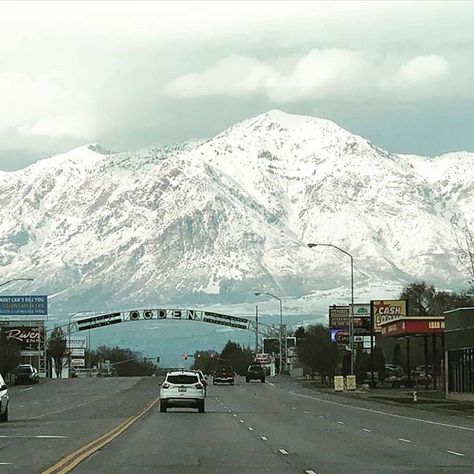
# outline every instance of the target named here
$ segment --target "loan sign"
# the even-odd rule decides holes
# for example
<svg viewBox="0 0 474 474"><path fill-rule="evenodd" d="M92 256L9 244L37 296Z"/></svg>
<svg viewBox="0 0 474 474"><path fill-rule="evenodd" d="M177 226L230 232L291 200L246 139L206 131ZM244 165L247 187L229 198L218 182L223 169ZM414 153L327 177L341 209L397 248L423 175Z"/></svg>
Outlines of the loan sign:
<svg viewBox="0 0 474 474"><path fill-rule="evenodd" d="M398 319L407 317L407 300L373 300L371 303L371 310L373 329L375 333L382 333L382 324L391 321Z"/></svg>
<svg viewBox="0 0 474 474"><path fill-rule="evenodd" d="M48 306L47 295L16 295L14 296L0 296L0 315L48 315Z"/></svg>

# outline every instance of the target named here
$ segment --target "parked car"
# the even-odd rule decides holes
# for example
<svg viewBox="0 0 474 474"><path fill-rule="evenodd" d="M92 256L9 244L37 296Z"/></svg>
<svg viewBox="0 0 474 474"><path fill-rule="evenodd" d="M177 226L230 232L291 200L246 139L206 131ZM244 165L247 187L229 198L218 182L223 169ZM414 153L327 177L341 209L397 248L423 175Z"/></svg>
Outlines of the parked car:
<svg viewBox="0 0 474 474"><path fill-rule="evenodd" d="M178 371L168 372L160 389L160 412L166 412L168 408L181 406L188 407L193 407L198 409L199 413L204 413L205 409L205 391L204 386L201 382L199 375L194 371L184 371Z"/></svg>
<svg viewBox="0 0 474 474"><path fill-rule="evenodd" d="M231 385L234 385L234 373L233 369L227 366L221 366L223 367L218 367L215 371L213 377L213 383L214 385L218 383L227 383Z"/></svg>
<svg viewBox="0 0 474 474"><path fill-rule="evenodd" d="M1 374L0 375L0 422L6 422L8 421L9 399L9 395L7 386Z"/></svg>
<svg viewBox="0 0 474 474"><path fill-rule="evenodd" d="M248 367L248 368L246 376L246 382L248 382L251 380L260 380L263 384L265 381L265 371L263 367L259 364L253 364Z"/></svg>
<svg viewBox="0 0 474 474"><path fill-rule="evenodd" d="M21 364L16 368L14 372L15 376L15 385L24 384L34 384L39 383L39 376L38 372L36 368L29 364Z"/></svg>

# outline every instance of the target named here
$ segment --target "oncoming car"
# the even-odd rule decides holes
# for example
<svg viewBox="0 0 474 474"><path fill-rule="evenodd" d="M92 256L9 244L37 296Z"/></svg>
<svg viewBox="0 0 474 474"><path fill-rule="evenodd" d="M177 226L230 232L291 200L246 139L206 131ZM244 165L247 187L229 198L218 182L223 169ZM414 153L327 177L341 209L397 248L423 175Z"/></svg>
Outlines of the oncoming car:
<svg viewBox="0 0 474 474"><path fill-rule="evenodd" d="M24 384L34 384L39 383L39 376L38 372L36 368L29 364L20 364L15 370L15 385Z"/></svg>
<svg viewBox="0 0 474 474"><path fill-rule="evenodd" d="M205 412L205 389L203 384L200 379L199 375L193 371L184 371L178 371L168 372L160 389L160 412L166 412L168 408L175 407L190 407L197 408L200 414Z"/></svg>

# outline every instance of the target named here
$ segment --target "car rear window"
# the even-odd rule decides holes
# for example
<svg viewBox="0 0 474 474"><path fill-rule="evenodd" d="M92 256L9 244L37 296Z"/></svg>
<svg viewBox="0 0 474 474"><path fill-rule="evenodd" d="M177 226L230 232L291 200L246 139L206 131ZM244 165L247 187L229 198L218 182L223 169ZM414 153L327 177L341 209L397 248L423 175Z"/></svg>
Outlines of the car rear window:
<svg viewBox="0 0 474 474"><path fill-rule="evenodd" d="M20 374L29 374L33 372L31 368L27 367L20 367L17 369L17 373Z"/></svg>
<svg viewBox="0 0 474 474"><path fill-rule="evenodd" d="M167 382L174 384L192 384L197 383L199 382L198 377L197 375L189 375L183 374L181 375L171 375L167 377Z"/></svg>

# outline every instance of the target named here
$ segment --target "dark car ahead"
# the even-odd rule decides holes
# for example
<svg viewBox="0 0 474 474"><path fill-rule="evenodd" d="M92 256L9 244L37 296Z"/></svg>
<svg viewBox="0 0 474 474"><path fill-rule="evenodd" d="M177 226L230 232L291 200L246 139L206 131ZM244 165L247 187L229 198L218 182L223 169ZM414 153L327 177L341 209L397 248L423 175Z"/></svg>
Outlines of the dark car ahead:
<svg viewBox="0 0 474 474"><path fill-rule="evenodd" d="M218 367L215 371L213 377L213 383L214 385L218 383L229 383L230 385L234 385L234 372L232 368L224 366L220 367Z"/></svg>
<svg viewBox="0 0 474 474"><path fill-rule="evenodd" d="M24 384L32 384L39 383L39 376L38 372L36 368L29 364L18 365L14 372L15 376L15 385Z"/></svg>
<svg viewBox="0 0 474 474"><path fill-rule="evenodd" d="M246 376L246 382L248 382L251 380L260 380L263 384L265 381L265 372L264 367L263 367L259 364L253 364L248 367L248 368Z"/></svg>

